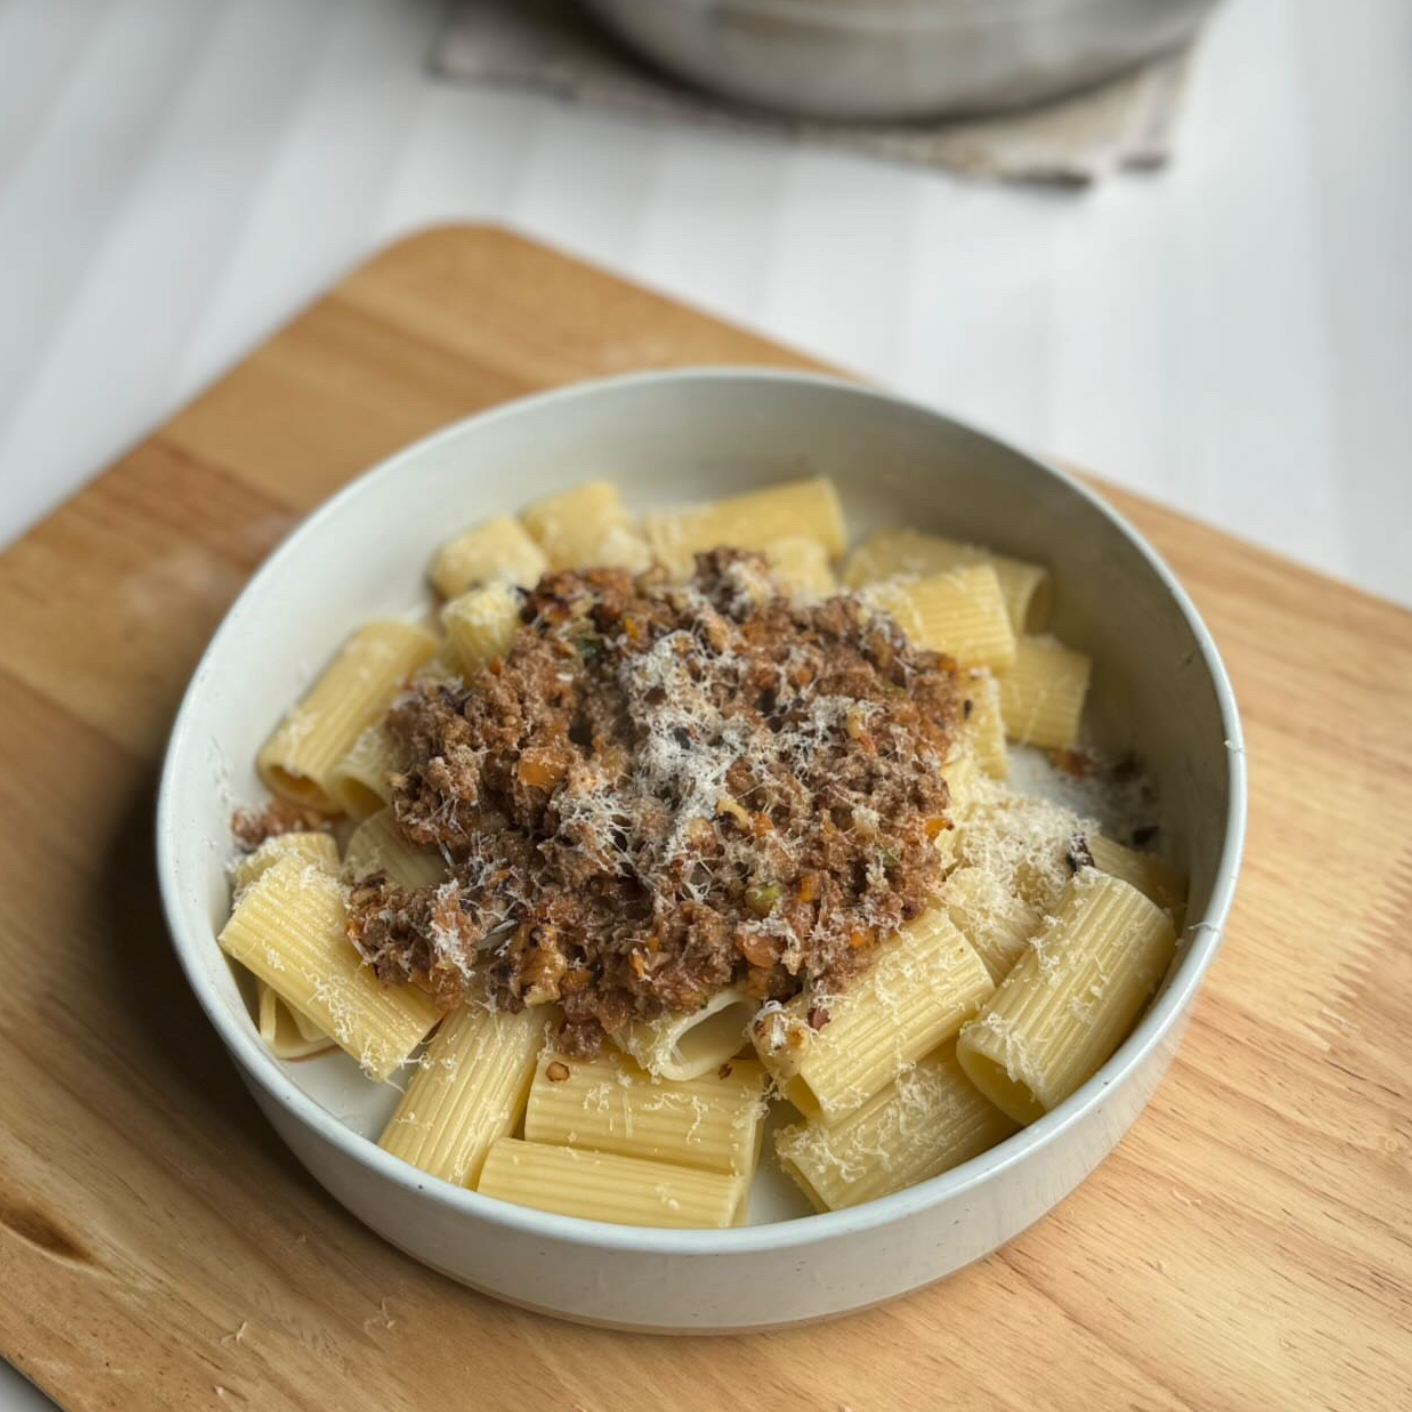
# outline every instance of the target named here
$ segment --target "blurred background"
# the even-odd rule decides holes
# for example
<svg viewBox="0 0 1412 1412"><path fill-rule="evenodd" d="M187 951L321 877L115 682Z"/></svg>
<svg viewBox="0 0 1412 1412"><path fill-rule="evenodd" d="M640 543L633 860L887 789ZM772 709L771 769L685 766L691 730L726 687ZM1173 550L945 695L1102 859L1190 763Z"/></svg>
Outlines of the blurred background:
<svg viewBox="0 0 1412 1412"><path fill-rule="evenodd" d="M410 230L451 219L500 221L1374 590L1412 601L1412 571L1403 544L1412 506L1412 4L1401 0L1221 0L1188 53L1120 80L1118 94L990 121L806 125L703 99L598 36L566 0L8 0L0 4L0 543L14 536L363 256ZM725 46L699 0L597 0L600 11L688 12L687 32L648 40L686 48L702 71L750 88L751 43L794 25L800 7L823 11L865 58L820 100L824 105L920 104L952 94L974 107L1065 77L1062 31L1024 38L1054 10L1094 12L1100 33L1083 38L1086 83L1141 51L1142 9L1179 37L1208 7L1183 0L735 0L737 33ZM929 7L960 23L980 5L1011 29L947 67L945 37L915 29ZM856 28L902 11L902 43L868 50ZM795 99L809 78L766 46L763 72Z"/></svg>

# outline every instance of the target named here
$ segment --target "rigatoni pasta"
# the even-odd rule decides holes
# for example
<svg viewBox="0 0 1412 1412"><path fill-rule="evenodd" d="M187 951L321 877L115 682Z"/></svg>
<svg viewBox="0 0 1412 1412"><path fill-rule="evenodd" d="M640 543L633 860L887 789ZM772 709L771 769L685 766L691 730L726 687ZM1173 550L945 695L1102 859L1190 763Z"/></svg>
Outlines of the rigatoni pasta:
<svg viewBox="0 0 1412 1412"><path fill-rule="evenodd" d="M444 544L435 556L429 574L439 593L446 599L455 598L472 587L498 580L528 588L537 582L549 566L545 553L521 524L510 516L500 515L484 521Z"/></svg>
<svg viewBox="0 0 1412 1412"><path fill-rule="evenodd" d="M442 611L441 622L446 633L452 660L463 675L473 675L491 661L504 655L509 649L519 625L520 600L513 586L503 582L495 581L470 590L449 602Z"/></svg>
<svg viewBox="0 0 1412 1412"><path fill-rule="evenodd" d="M853 589L891 578L937 574L980 563L988 564L995 570L1013 629L1017 634L1040 631L1048 621L1051 575L1043 566L1011 558L980 546L941 536L903 529L878 531L850 555L843 572L844 583Z"/></svg>
<svg viewBox="0 0 1412 1412"><path fill-rule="evenodd" d="M950 919L982 959L992 980L998 984L1025 952L1026 946L1041 924L1043 914L992 872L973 866L959 866L947 877L943 895Z"/></svg>
<svg viewBox="0 0 1412 1412"><path fill-rule="evenodd" d="M738 990L728 989L716 992L696 1011L683 1015L669 1014L647 1020L630 1022L613 1036L616 1043L650 1073L671 1080L689 1080L710 1072L739 1053L747 1041L750 1023L759 1005Z"/></svg>
<svg viewBox="0 0 1412 1412"><path fill-rule="evenodd" d="M989 667L1001 674L1015 664L1016 640L992 565L978 564L916 579L885 582L866 589L865 598L894 617L911 640L928 649L946 653L964 667Z"/></svg>
<svg viewBox="0 0 1412 1412"><path fill-rule="evenodd" d="M618 567L641 573L651 564L651 551L638 530L633 517L622 504L617 487L607 481L592 481L542 499L523 513L523 525L545 555L551 570L588 566Z"/></svg>
<svg viewBox="0 0 1412 1412"><path fill-rule="evenodd" d="M541 1006L512 1013L469 1002L442 1023L378 1142L385 1150L417 1167L454 1184L474 1186L493 1143L514 1132L521 1119L552 1012Z"/></svg>
<svg viewBox="0 0 1412 1412"><path fill-rule="evenodd" d="M437 650L436 640L426 631L405 622L386 620L367 624L354 632L303 700L289 713L259 753L257 764L262 778L273 793L298 804L335 813L338 808L328 788L330 770L346 755L363 731L380 716L397 687Z"/></svg>
<svg viewBox="0 0 1412 1412"><path fill-rule="evenodd" d="M844 1209L916 1185L973 1158L1016 1132L1017 1124L985 1098L968 1080L956 1060L954 1042L929 1053L845 1120L831 1127L805 1122L779 1130L774 1143L783 1169L799 1185L817 1211Z"/></svg>
<svg viewBox="0 0 1412 1412"><path fill-rule="evenodd" d="M482 1194L551 1213L619 1224L669 1228L726 1228L744 1222L749 1187L746 1179L692 1168L504 1137L491 1148L477 1188Z"/></svg>
<svg viewBox="0 0 1412 1412"><path fill-rule="evenodd" d="M981 870L995 879L1006 892L1014 895L1042 914L1052 913L1072 875L1083 862L1082 836L1088 825L1070 810L1043 797L990 786L974 797L961 826L957 852L961 865Z"/></svg>
<svg viewBox="0 0 1412 1412"><path fill-rule="evenodd" d="M824 541L804 534L794 533L766 541L761 548L776 583L793 597L805 600L815 600L828 597L837 590L837 581L830 565L829 547Z"/></svg>
<svg viewBox="0 0 1412 1412"><path fill-rule="evenodd" d="M676 1082L654 1078L630 1060L608 1051L594 1060L577 1059L548 1050L542 1055L530 1091L523 1135L531 1142L588 1149L747 1177L754 1171L763 1131L765 1071L756 1060L734 1059L697 1078Z"/></svg>
<svg viewBox="0 0 1412 1412"><path fill-rule="evenodd" d="M363 819L383 808L391 799L390 777L396 766L395 744L385 721L376 721L361 733L351 748L331 769L327 782L328 792L341 810L354 818Z"/></svg>
<svg viewBox="0 0 1412 1412"><path fill-rule="evenodd" d="M645 518L646 535L654 557L676 577L688 576L694 555L724 544L762 551L786 537L802 537L818 542L830 560L843 554L846 531L836 489L827 478L817 477L789 482L687 509L649 513Z"/></svg>
<svg viewBox="0 0 1412 1412"><path fill-rule="evenodd" d="M1004 779L1008 777L1009 765L1005 726L1001 704L1001 689L995 674L983 668L971 668L959 672L959 689L963 703L962 738L982 770L991 778Z"/></svg>
<svg viewBox="0 0 1412 1412"><path fill-rule="evenodd" d="M373 976L347 938L344 900L339 883L322 869L293 856L280 857L243 895L218 939L223 949L345 1050L377 1081L385 1081L408 1057L441 1015L432 1001L414 986L386 987Z"/></svg>
<svg viewBox="0 0 1412 1412"><path fill-rule="evenodd" d="M340 867L337 842L330 833L318 831L303 831L279 834L265 840L257 849L240 857L230 871L234 892L238 896L281 858L293 856L304 862L321 868L332 875Z"/></svg>
<svg viewBox="0 0 1412 1412"><path fill-rule="evenodd" d="M787 1097L805 1116L830 1126L844 1119L924 1054L950 1038L995 989L984 963L942 910L931 909L883 945L872 965L851 987L836 997L805 994L756 1020L755 1040L761 1059Z"/></svg>
<svg viewBox="0 0 1412 1412"><path fill-rule="evenodd" d="M1186 879L1174 868L1156 855L1135 851L1099 834L1089 834L1085 841L1094 867L1101 872L1129 883L1174 918L1179 925L1185 902L1187 888Z"/></svg>
<svg viewBox="0 0 1412 1412"><path fill-rule="evenodd" d="M1116 1048L1163 977L1176 950L1172 920L1131 885L1088 868L1075 877L1064 895L1053 923L1032 940L1029 952L1011 971L979 1016L964 1028L956 1050L960 1064L977 1088L1016 1121L1027 1123L1055 1107L1091 1077Z"/></svg>
<svg viewBox="0 0 1412 1412"><path fill-rule="evenodd" d="M286 1061L306 1058L335 1048L334 1042L305 1016L287 1006L275 991L263 981L258 981L257 1026L261 1038L276 1058Z"/></svg>
<svg viewBox="0 0 1412 1412"><path fill-rule="evenodd" d="M278 861L289 857L334 876L340 866L337 844L331 833L316 831L279 834L267 839L256 850L241 857L231 871L233 890L237 899ZM307 1016L287 1005L265 981L257 980L256 1022L261 1038L277 1058L287 1061L309 1057L335 1047L333 1041Z"/></svg>
<svg viewBox="0 0 1412 1412"><path fill-rule="evenodd" d="M979 796L980 783L984 776L976 752L970 742L964 739L959 740L952 754L943 765L943 775L947 785L950 799L952 828L948 832L956 839L960 825L974 806Z"/></svg>
<svg viewBox="0 0 1412 1412"><path fill-rule="evenodd" d="M1054 748L1071 748L1076 742L1091 671L1091 660L1087 655L1067 648L1050 637L1019 637L1011 666L1000 678L1001 710L1009 737L1022 743Z"/></svg>
<svg viewBox="0 0 1412 1412"><path fill-rule="evenodd" d="M438 886L447 876L447 860L438 851L410 842L397 826L394 812L389 806L366 818L350 837L343 865L344 873L351 878L363 878L376 874L386 875L398 887L410 891Z"/></svg>

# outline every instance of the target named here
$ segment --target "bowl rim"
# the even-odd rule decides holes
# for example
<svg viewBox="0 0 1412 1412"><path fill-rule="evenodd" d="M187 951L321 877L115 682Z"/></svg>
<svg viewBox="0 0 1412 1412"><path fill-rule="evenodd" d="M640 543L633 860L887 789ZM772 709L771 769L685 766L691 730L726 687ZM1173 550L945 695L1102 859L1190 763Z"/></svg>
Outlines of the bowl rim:
<svg viewBox="0 0 1412 1412"><path fill-rule="evenodd" d="M1247 776L1241 722L1230 680L1214 641L1185 590L1161 557L1122 515L1072 475L993 434L913 400L830 375L747 365L724 365L651 371L590 379L508 400L437 429L382 459L316 506L262 562L223 617L187 684L164 754L156 811L156 860L163 909L177 958L198 1002L243 1074L272 1102L358 1165L453 1212L527 1236L613 1252L643 1252L661 1255L740 1255L795 1248L892 1225L920 1210L968 1193L1015 1165L1037 1157L1095 1111L1109 1088L1127 1079L1185 1015L1220 946L1236 885L1246 832ZM275 565L299 554L350 499L466 431L470 425L535 414L553 405L628 390L699 383L740 382L813 388L933 418L1025 461L1035 472L1053 478L1107 519L1147 562L1189 625L1217 697L1228 756L1229 790L1225 834L1208 905L1202 917L1186 926L1187 943L1167 986L1100 1070L1053 1111L979 1156L913 1187L848 1208L739 1228L684 1230L621 1225L536 1211L459 1187L409 1165L339 1121L290 1079L271 1052L223 1004L199 959L214 937L189 935L182 918L174 848L178 831L176 762L196 729L197 701L235 621L242 617Z"/></svg>

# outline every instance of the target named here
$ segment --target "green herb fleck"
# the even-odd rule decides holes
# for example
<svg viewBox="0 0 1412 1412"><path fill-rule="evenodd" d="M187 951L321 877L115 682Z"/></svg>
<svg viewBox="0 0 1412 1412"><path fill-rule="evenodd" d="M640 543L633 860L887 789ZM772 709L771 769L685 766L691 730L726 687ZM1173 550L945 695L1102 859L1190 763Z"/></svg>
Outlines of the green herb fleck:
<svg viewBox="0 0 1412 1412"><path fill-rule="evenodd" d="M763 918L769 915L779 900L781 892L779 885L774 883L755 884L747 888L744 897L745 907L757 918Z"/></svg>

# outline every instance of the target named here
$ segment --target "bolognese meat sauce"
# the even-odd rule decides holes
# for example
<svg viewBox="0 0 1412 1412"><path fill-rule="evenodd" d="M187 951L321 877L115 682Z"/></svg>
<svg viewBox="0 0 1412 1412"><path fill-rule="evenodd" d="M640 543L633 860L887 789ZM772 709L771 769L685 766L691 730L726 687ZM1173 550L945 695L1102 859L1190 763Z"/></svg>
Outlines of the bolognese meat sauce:
<svg viewBox="0 0 1412 1412"><path fill-rule="evenodd" d="M951 659L911 648L893 621L849 594L801 607L777 592L759 556L722 548L697 558L695 577L683 585L609 569L549 574L528 594L512 649L460 686L425 682L401 697L387 717L403 767L393 778L395 816L408 839L442 850L451 868L446 883L415 894L377 874L352 890L349 933L383 979L417 981L452 1008L472 980L483 980L502 1006L558 1001L566 1019L557 1042L569 1053L589 1053L632 1018L693 1011L729 984L762 998L785 999L807 986L836 990L867 965L880 939L920 913L943 877L934 839L949 823L942 770L957 705Z"/></svg>

